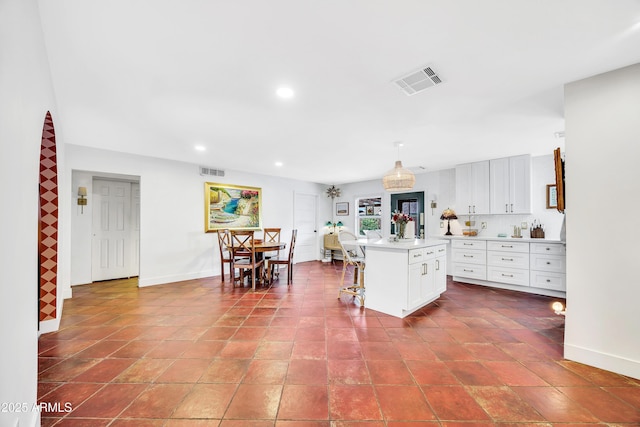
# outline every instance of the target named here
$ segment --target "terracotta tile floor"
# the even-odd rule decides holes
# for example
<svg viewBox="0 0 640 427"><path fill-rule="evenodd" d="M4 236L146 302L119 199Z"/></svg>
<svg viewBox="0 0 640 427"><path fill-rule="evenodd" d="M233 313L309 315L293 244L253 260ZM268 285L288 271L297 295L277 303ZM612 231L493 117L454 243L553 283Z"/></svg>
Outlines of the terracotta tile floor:
<svg viewBox="0 0 640 427"><path fill-rule="evenodd" d="M562 359L564 319L551 313L551 298L451 282L442 298L407 318L399 319L356 307L349 298L336 299L341 266L311 262L296 265L293 285L288 288L282 279L269 289L253 292L221 283L218 277L137 289L135 280L121 280L74 287L74 298L65 301L60 331L40 336L39 401L59 406L60 411L43 413L42 426L191 426L311 426L483 426L640 425L640 381Z"/></svg>

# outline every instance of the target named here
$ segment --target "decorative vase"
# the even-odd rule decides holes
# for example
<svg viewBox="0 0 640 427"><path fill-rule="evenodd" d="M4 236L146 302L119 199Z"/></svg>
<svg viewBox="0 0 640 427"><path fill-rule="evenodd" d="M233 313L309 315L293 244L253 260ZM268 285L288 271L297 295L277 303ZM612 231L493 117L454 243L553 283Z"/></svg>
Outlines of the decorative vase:
<svg viewBox="0 0 640 427"><path fill-rule="evenodd" d="M406 227L406 223L402 222L398 223L398 230L397 237L400 239L404 239L405 235Z"/></svg>

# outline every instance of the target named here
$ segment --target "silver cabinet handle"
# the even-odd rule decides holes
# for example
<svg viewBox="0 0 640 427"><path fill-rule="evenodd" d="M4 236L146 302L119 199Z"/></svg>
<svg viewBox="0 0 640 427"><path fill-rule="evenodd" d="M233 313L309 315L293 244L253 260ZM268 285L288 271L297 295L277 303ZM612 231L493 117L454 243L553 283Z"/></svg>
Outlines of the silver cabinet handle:
<svg viewBox="0 0 640 427"><path fill-rule="evenodd" d="M463 271L468 272L474 272L474 270L470 269L465 269L467 268L463 269Z"/></svg>
<svg viewBox="0 0 640 427"><path fill-rule="evenodd" d="M512 257L511 259L507 258L501 258L502 261L514 261L514 260Z"/></svg>
<svg viewBox="0 0 640 427"><path fill-rule="evenodd" d="M438 260L436 260L436 270L439 271L440 269L440 261Z"/></svg>
<svg viewBox="0 0 640 427"><path fill-rule="evenodd" d="M513 212L513 204L509 205L511 206L511 212Z"/></svg>
<svg viewBox="0 0 640 427"><path fill-rule="evenodd" d="M468 255L464 254L463 257L473 258L475 256L471 255Z"/></svg>
<svg viewBox="0 0 640 427"><path fill-rule="evenodd" d="M508 213L508 204L505 204L505 212Z"/></svg>
<svg viewBox="0 0 640 427"><path fill-rule="evenodd" d="M510 275L502 273L500 274L504 277L513 277L513 275Z"/></svg>
<svg viewBox="0 0 640 427"><path fill-rule="evenodd" d="M506 248L513 248L513 245L501 245L501 247Z"/></svg>

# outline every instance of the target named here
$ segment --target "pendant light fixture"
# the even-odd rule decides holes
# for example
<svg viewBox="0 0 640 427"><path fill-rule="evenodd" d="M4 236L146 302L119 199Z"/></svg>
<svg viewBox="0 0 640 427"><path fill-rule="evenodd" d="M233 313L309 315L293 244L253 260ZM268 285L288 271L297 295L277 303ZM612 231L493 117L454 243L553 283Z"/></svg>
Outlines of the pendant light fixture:
<svg viewBox="0 0 640 427"><path fill-rule="evenodd" d="M393 143L397 147L398 153L398 159L395 163L395 167L385 174L382 180L384 189L388 191L407 191L412 189L415 183L415 176L410 170L403 167L400 159L400 147L404 145L400 142Z"/></svg>

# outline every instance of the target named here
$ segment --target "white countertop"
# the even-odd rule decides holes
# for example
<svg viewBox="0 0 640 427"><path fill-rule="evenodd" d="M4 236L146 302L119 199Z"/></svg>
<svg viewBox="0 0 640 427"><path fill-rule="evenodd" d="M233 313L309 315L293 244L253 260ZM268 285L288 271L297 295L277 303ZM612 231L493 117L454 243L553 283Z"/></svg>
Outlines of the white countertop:
<svg viewBox="0 0 640 427"><path fill-rule="evenodd" d="M488 236L467 236L455 235L449 236L441 235L443 236L432 237L437 239L454 240L452 239L461 240L472 240L497 241L506 241L504 240L513 241L528 242L553 243L564 243L566 242L558 239L536 238L525 237L519 238L506 237Z"/></svg>
<svg viewBox="0 0 640 427"><path fill-rule="evenodd" d="M393 242L383 238L384 239L362 239L347 241L343 241L343 244L348 245L357 245L369 248L380 248L398 250L408 250L434 246L448 243L447 240L437 239L405 239L395 242Z"/></svg>

